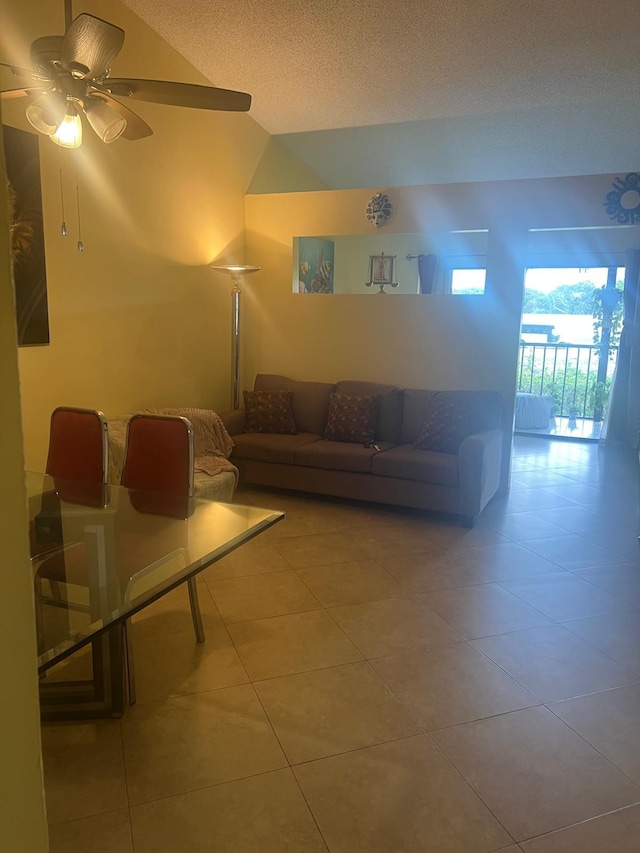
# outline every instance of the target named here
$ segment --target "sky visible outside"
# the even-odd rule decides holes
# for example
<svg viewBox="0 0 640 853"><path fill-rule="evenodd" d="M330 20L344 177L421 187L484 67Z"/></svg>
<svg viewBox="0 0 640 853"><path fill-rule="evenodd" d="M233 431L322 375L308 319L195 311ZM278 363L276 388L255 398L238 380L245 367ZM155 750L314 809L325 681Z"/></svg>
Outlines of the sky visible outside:
<svg viewBox="0 0 640 853"><path fill-rule="evenodd" d="M525 276L525 287L547 293L559 286L576 284L587 281L591 282L597 287L606 286L608 269L606 267L588 269L568 268L541 269L535 268L528 269ZM624 280L624 268L618 268L617 281Z"/></svg>
<svg viewBox="0 0 640 853"><path fill-rule="evenodd" d="M585 269L573 268L529 268L525 275L525 286L529 289L547 293L562 285L572 285L590 281L596 288L606 286L608 271L606 267ZM588 345L593 344L593 315L589 314L523 314L521 323L544 323L553 325L553 330L561 342ZM544 342L544 338L532 334L522 333L522 339L529 343ZM624 281L624 268L618 268L616 281Z"/></svg>
<svg viewBox="0 0 640 853"><path fill-rule="evenodd" d="M586 281L591 281L597 288L606 285L607 279L607 267L586 269L570 268L532 268L527 270L525 278L525 286L532 289L547 293L559 286L575 284ZM470 289L484 289L486 272L484 269L458 269L453 271L452 286L453 293L463 293ZM624 280L624 268L618 268L617 281Z"/></svg>
<svg viewBox="0 0 640 853"><path fill-rule="evenodd" d="M597 288L607 285L607 267L585 269L575 268L530 268L525 273L525 287L547 294L559 286L590 282ZM561 342L588 345L593 343L593 317L590 313L577 315L573 314L522 314L522 324L545 324L553 327L553 332ZM465 293L470 289L484 291L486 273L484 269L459 269L452 272L452 293ZM543 342L547 339L545 334L522 333L522 339L529 343ZM625 270L622 266L617 272L616 281L623 281Z"/></svg>

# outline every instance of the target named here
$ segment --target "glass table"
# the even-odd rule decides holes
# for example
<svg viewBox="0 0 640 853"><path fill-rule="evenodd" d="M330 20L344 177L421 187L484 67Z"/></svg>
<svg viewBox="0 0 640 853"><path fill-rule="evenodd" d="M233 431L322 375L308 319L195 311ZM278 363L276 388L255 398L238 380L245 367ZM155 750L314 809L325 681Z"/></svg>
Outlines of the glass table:
<svg viewBox="0 0 640 853"><path fill-rule="evenodd" d="M249 506L135 491L120 487L55 480L46 475L28 472L26 478L29 505L31 561L34 575L39 671L41 678L41 708L43 719L61 719L121 715L125 707L123 625L129 618L183 583L191 583L199 572L284 518L283 512ZM47 682L46 671L87 644L92 646L93 679L89 682Z"/></svg>

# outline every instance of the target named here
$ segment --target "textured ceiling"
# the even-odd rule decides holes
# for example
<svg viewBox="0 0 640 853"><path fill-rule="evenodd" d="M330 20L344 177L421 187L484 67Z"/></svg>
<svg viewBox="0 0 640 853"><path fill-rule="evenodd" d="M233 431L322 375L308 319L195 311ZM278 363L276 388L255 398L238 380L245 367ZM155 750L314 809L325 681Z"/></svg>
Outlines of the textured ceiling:
<svg viewBox="0 0 640 853"><path fill-rule="evenodd" d="M477 132L490 160L490 147L527 148L526 159L536 158L530 134L549 141L548 159L538 167L542 174L572 173L566 160L588 134L579 172L637 168L639 164L627 162L638 149L640 73L640 0L313 0L123 0L143 20L216 85L252 93L251 116L269 132L279 136L303 158L314 148L318 174L331 169L341 151L348 162L350 143L362 158L369 139L373 151L382 130L390 135L414 157L422 139L433 131L440 158L447 160L446 134L451 126L465 136L465 157L474 151L473 135ZM436 170L427 176L427 180L468 180ZM317 132L342 129L334 138ZM417 171L412 175L418 183L426 177ZM620 152L612 150L624 134ZM347 128L361 128L355 138ZM363 177L364 185L376 183Z"/></svg>
<svg viewBox="0 0 640 853"><path fill-rule="evenodd" d="M640 82L640 0L443 0L313 0L125 0L126 4L216 85L248 91L253 95L252 117L273 134L391 123L517 109L604 101L638 89Z"/></svg>

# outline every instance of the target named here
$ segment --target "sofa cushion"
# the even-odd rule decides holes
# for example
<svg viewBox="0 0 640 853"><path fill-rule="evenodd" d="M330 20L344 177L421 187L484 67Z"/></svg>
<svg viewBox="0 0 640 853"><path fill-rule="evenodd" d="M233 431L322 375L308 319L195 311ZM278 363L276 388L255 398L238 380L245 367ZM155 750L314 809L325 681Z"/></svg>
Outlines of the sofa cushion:
<svg viewBox="0 0 640 853"><path fill-rule="evenodd" d="M296 464L310 467L351 472L370 473L373 458L379 453L374 447L366 448L361 444L328 440L321 440L312 444L308 444L296 450L295 457ZM381 451L393 445L380 443L379 446Z"/></svg>
<svg viewBox="0 0 640 853"><path fill-rule="evenodd" d="M339 381L336 386L335 392L349 396L378 396L380 400L375 436L376 440L395 444L400 443L402 422L403 398L403 390L397 386L363 381Z"/></svg>
<svg viewBox="0 0 640 853"><path fill-rule="evenodd" d="M330 396L328 416L324 437L330 441L352 442L361 444L374 441L379 403L379 398L375 396L348 396L333 392Z"/></svg>
<svg viewBox="0 0 640 853"><path fill-rule="evenodd" d="M286 434L297 434L297 429L292 407L292 391L244 391L245 421L245 430L252 432Z"/></svg>
<svg viewBox="0 0 640 853"><path fill-rule="evenodd" d="M460 445L465 438L478 430L478 420L474 411L468 403L459 399L455 400L444 398L441 394L437 394L430 400L424 424L414 445L418 450L457 454Z"/></svg>
<svg viewBox="0 0 640 853"><path fill-rule="evenodd" d="M458 459L456 455L418 450L411 444L404 444L389 449L374 456L372 460L371 469L372 474L400 479L413 480L451 486L458 486Z"/></svg>
<svg viewBox="0 0 640 853"><path fill-rule="evenodd" d="M294 416L297 428L301 432L322 436L325 430L329 404L329 396L335 389L335 384L328 383L295 380L280 375L266 374L257 374L254 384L254 390L274 391L291 390L293 394L292 403Z"/></svg>
<svg viewBox="0 0 640 853"><path fill-rule="evenodd" d="M321 440L319 436L307 433L299 432L295 435L273 434L249 432L245 432L234 437L234 448L231 459L248 459L257 461L290 464L294 464L296 450L301 447Z"/></svg>

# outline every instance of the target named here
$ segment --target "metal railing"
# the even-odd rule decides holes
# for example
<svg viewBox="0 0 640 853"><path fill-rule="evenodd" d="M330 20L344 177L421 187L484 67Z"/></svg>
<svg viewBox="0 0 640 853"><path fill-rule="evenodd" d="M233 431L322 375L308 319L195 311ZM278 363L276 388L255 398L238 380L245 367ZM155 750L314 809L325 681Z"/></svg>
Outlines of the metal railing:
<svg viewBox="0 0 640 853"><path fill-rule="evenodd" d="M552 415L571 418L602 420L608 399L617 356L617 345L604 349L598 345L554 343L521 343L518 368L518 391L530 393L553 399L554 405Z"/></svg>

